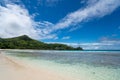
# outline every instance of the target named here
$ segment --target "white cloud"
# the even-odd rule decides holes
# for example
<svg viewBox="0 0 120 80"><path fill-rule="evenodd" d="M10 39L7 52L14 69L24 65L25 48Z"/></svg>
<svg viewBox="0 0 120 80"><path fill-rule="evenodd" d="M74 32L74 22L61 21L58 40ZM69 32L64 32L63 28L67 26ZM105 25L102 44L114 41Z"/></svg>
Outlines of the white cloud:
<svg viewBox="0 0 120 80"><path fill-rule="evenodd" d="M0 37L4 38L13 37L25 34L25 35L29 35L30 37L37 38L38 36L37 32L34 28L34 26L37 26L37 23L33 20L32 19L28 12L25 8L19 7L21 6L8 4L7 3L6 7L0 6Z"/></svg>
<svg viewBox="0 0 120 80"><path fill-rule="evenodd" d="M65 40L66 39L70 39L70 36L64 36L66 37L61 38Z"/></svg>
<svg viewBox="0 0 120 80"><path fill-rule="evenodd" d="M84 43L78 44L85 49L110 49L113 50L111 49L115 50L113 49L119 50L120 48L120 40L110 39L104 39L99 42L88 43Z"/></svg>
<svg viewBox="0 0 120 80"><path fill-rule="evenodd" d="M118 0L88 0L87 2L87 6L83 8L71 13L67 15L57 23L52 25L52 26L46 29L43 29L49 33L47 34L51 34L51 32L52 32L63 29L70 27L72 27L69 29L71 29L70 31L75 29L75 28L71 26L74 26L83 22L85 22L91 20L95 18L100 18L110 14L111 13L119 7L120 7L120 1Z"/></svg>
<svg viewBox="0 0 120 80"><path fill-rule="evenodd" d="M76 30L80 28L82 28L82 26L78 25L79 26L75 26L71 28L70 28L68 32L71 32Z"/></svg>
<svg viewBox="0 0 120 80"><path fill-rule="evenodd" d="M49 39L47 38L53 39L57 39L57 33L54 33L54 31L64 29L80 23L86 21L96 18L98 18L102 17L106 15L108 15L118 8L120 5L120 1L118 0L97 0L91 1L93 0L87 0L89 1L87 6L82 9L80 9L76 11L69 14L59 21L58 23L54 24L50 22L46 21L38 22L34 21L33 16L29 15L28 11L25 8L18 5L12 4L7 4L6 7L0 6L0 37L4 37L5 38L9 37L13 37L25 34L33 38L42 39ZM22 0L11 0L9 1L13 2L17 1L19 2ZM7 2L10 0L3 0ZM48 0L49 3L50 0Z"/></svg>
<svg viewBox="0 0 120 80"><path fill-rule="evenodd" d="M45 22L35 22L32 16L30 15L29 15L28 11L24 8L20 6L13 4L7 4L6 7L2 6L0 6L0 37L5 38L15 37L18 36L23 35L27 35L33 38L38 39L56 38L56 35L54 34L48 34L47 29L50 26L52 26L52 24L48 22L44 21ZM43 26L47 26L45 28L45 30ZM41 27L39 28L36 27Z"/></svg>
<svg viewBox="0 0 120 80"><path fill-rule="evenodd" d="M87 7L86 7L82 9L80 9L74 12L69 14L57 23L53 28L53 30L57 30L66 28L77 24L82 22L96 18L102 17L106 15L108 15L118 8L120 5L120 1L118 0L94 0L94 2L90 2Z"/></svg>
<svg viewBox="0 0 120 80"><path fill-rule="evenodd" d="M85 50L120 50L120 40L113 40L107 39L109 40L102 40L98 42L84 43L72 43L58 42L48 42L51 43L59 43L64 44L75 47L81 47Z"/></svg>
<svg viewBox="0 0 120 80"><path fill-rule="evenodd" d="M0 37L5 38L14 37L22 35L29 35L30 37L37 38L40 36L37 34L37 30L34 29L34 25L35 26L39 25L33 20L31 15L29 15L28 11L23 7L22 6L24 5L18 6L20 5L16 5L13 3L21 3L21 0L4 0L0 1L1 6L0 4Z"/></svg>

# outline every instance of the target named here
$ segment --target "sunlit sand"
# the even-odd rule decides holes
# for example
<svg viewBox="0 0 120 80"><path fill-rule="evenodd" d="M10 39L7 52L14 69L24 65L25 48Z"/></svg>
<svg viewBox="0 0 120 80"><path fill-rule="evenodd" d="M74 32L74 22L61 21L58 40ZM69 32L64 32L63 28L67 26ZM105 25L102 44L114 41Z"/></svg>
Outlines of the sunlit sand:
<svg viewBox="0 0 120 80"><path fill-rule="evenodd" d="M2 54L0 54L0 80L69 80L71 79L58 75L54 72L43 69L39 69L41 68L38 69L36 66L36 68L32 66L26 64L18 60L16 60L12 58Z"/></svg>

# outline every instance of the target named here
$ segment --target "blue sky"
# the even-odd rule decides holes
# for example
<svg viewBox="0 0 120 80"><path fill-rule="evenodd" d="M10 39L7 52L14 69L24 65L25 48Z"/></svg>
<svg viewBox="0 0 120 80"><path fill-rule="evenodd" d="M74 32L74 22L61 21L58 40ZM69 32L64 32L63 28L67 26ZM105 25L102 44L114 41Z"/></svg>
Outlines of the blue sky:
<svg viewBox="0 0 120 80"><path fill-rule="evenodd" d="M84 48L85 49L120 49L120 1L118 0L1 0L0 3L0 22L1 20L0 27L0 37L5 38L14 37L22 35L27 35L33 38L44 42L53 43L61 43L73 46L80 46Z"/></svg>

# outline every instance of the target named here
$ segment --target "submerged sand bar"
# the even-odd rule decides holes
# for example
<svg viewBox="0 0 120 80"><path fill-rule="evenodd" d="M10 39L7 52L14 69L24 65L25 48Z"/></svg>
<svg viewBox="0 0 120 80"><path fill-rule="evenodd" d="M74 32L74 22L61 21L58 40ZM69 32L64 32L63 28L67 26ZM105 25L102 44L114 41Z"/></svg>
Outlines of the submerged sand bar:
<svg viewBox="0 0 120 80"><path fill-rule="evenodd" d="M36 68L26 64L23 62L19 60L15 60L14 58L10 57L8 57L8 56L4 54L0 54L0 80L71 80L71 78L67 78L66 76L61 76L57 74L56 73L45 69L40 69L39 67L39 70L36 66Z"/></svg>

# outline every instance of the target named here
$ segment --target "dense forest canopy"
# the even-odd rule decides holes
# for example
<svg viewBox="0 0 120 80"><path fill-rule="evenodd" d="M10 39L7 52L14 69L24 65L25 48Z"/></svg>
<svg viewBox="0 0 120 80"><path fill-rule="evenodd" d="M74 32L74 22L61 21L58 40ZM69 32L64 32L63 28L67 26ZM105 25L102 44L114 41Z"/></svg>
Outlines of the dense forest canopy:
<svg viewBox="0 0 120 80"><path fill-rule="evenodd" d="M13 38L5 38L7 39L0 38L0 48L3 49L32 49L47 50L82 50L82 48L80 47L75 48L64 44L59 44L57 43L53 44L49 44L39 41L32 39L25 35L21 36Z"/></svg>

